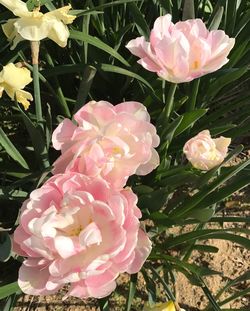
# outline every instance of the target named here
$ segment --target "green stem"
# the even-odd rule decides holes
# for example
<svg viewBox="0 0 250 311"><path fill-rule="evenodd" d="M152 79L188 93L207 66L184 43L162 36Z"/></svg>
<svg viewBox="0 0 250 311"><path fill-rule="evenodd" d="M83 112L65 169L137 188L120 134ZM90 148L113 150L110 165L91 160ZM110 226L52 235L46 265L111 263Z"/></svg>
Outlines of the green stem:
<svg viewBox="0 0 250 311"><path fill-rule="evenodd" d="M132 274L130 277L129 291L128 294L126 302L125 310L128 311L130 311L132 304L132 302L134 298L136 290L137 276L137 274Z"/></svg>
<svg viewBox="0 0 250 311"><path fill-rule="evenodd" d="M165 130L169 120L169 119L173 109L174 103L174 97L177 86L177 84L175 84L171 83L169 88L166 101L165 100L165 82L164 80L162 84L162 88L163 96L162 94L163 101L165 104L165 105L161 113L158 118L156 123L157 129L157 131L161 137L161 139L164 134L164 128Z"/></svg>
<svg viewBox="0 0 250 311"><path fill-rule="evenodd" d="M196 240L192 241L191 241L186 250L186 252L182 259L182 260L187 262L189 259L191 255L196 242ZM204 224L202 223L200 224L196 227L195 231L198 230L202 229L204 228Z"/></svg>
<svg viewBox="0 0 250 311"><path fill-rule="evenodd" d="M38 66L39 60L39 48L40 42L38 41L31 41L32 64L33 66L33 78L34 94L35 104L36 116L38 124L43 128L43 121L42 110L40 93L40 89L39 72L39 64Z"/></svg>
<svg viewBox="0 0 250 311"><path fill-rule="evenodd" d="M40 88L39 69L39 50L40 42L38 41L32 41L31 44L32 59L33 71L33 77L34 95L35 103L36 117L39 128L37 129L41 131L41 136L44 138L43 116L42 112L42 108L40 92ZM50 165L48 157L48 152L45 139L44 139L43 146L42 144L40 154L41 160L41 164L42 168L48 168Z"/></svg>
<svg viewBox="0 0 250 311"><path fill-rule="evenodd" d="M70 117L71 115L66 101L58 79L55 75L54 77L53 77L56 89L57 96L58 98L58 102L60 103L60 107L62 112L66 117ZM50 66L54 67L54 63L49 53L46 51L45 55L48 63Z"/></svg>
<svg viewBox="0 0 250 311"><path fill-rule="evenodd" d="M78 93L77 97L76 102L73 113L74 113L82 107L86 102L87 97L94 79L96 72L97 71L95 67L88 65L86 65L84 69L83 74L82 80L80 84Z"/></svg>
<svg viewBox="0 0 250 311"><path fill-rule="evenodd" d="M193 111L195 107L197 96L199 88L200 83L200 79L196 79L193 84L192 93L190 98L187 102L187 104L186 108L187 112Z"/></svg>
<svg viewBox="0 0 250 311"><path fill-rule="evenodd" d="M103 298L98 300L100 309L102 310L100 311L109 311L109 298L105 297L107 298Z"/></svg>
<svg viewBox="0 0 250 311"><path fill-rule="evenodd" d="M166 120L168 121L170 116L173 109L174 99L175 92L177 87L177 84L173 84L173 82L170 86L167 97L165 109L164 107L165 112L164 110L164 112Z"/></svg>
<svg viewBox="0 0 250 311"><path fill-rule="evenodd" d="M37 121L40 126L42 126L43 120L41 102L40 91L39 74L38 64L33 64L33 77L34 93L35 105L36 115Z"/></svg>

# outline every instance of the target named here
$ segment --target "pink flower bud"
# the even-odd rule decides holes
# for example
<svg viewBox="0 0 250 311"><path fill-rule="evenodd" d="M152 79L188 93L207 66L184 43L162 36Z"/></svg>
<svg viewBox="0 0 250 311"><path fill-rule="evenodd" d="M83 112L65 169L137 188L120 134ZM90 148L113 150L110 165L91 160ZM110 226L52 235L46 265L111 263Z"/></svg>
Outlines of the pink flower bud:
<svg viewBox="0 0 250 311"><path fill-rule="evenodd" d="M188 159L195 168L202 170L209 170L222 163L226 156L228 151L228 147L231 142L231 138L227 138L222 136L218 138L214 139L211 138L209 130L204 130L197 135L186 142L184 146L183 151Z"/></svg>

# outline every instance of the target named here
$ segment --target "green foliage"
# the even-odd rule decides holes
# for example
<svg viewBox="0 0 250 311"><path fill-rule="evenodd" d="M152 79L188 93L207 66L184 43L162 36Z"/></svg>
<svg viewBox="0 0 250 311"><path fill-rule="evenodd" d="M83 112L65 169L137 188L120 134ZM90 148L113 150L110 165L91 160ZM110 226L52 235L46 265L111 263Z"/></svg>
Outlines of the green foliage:
<svg viewBox="0 0 250 311"><path fill-rule="evenodd" d="M18 261L11 258L11 245L10 236L18 223L18 210L31 191L39 186L50 176L51 166L58 155L51 146L51 132L65 116L69 118L88 100L107 100L113 103L132 100L143 102L148 110L161 138L161 144L158 149L161 159L160 166L148 176L130 178L129 183L138 196L138 205L142 211L144 220L154 224L147 227L153 242L154 248L147 263L142 271L148 293L149 302L157 302L157 283L162 285L169 299L175 300L174 286L176 270L183 273L191 283L202 288L210 303L207 310L224 310L220 307L232 300L249 293L249 289L233 293L227 299L221 300L222 294L237 284L249 279L249 272L231 280L213 297L204 280L206 276L221 273L189 262L188 259L194 250L215 253L219 249L199 243L210 238L229 240L249 250L250 242L243 234L250 234L248 229L209 229L208 224L229 222L250 223L250 218L221 216L224 200L250 184L249 160L240 160L247 150L237 142L250 136L249 114L250 76L249 70L250 46L248 41L250 22L250 5L248 0L198 0L155 0L81 1L71 0L72 13L78 17L70 28L70 39L64 51L54 43L45 39L41 43L39 70L30 66L31 56L28 42L21 42L14 51L9 51L9 45L2 31L0 37L1 46L0 53L1 64L20 61L36 74L35 90L41 98L42 114L38 120L34 103L27 112L3 96L0 100L0 152L2 177L0 187L0 260L9 273L0 277L0 299L4 299L5 310L10 310L16 300L19 289L15 279L19 266ZM236 44L230 55L230 60L222 69L189 83L175 85L162 81L154 74L143 69L125 47L129 40L143 35L147 37L157 16L171 12L174 22L193 17L202 18L210 29L224 29L227 34L236 38ZM220 135L232 138L231 150L226 160L218 167L205 173L192 168L183 157L182 149L186 141L204 129L209 129L213 135ZM131 310L138 276L131 275L125 310ZM62 6L63 1L40 1L42 12ZM170 228L193 225L194 231L172 235ZM11 12L0 11L1 21L10 18ZM105 299L100 302L102 310L109 310L109 303ZM26 1L30 11L37 5L37 1ZM231 165L237 156L241 163Z"/></svg>

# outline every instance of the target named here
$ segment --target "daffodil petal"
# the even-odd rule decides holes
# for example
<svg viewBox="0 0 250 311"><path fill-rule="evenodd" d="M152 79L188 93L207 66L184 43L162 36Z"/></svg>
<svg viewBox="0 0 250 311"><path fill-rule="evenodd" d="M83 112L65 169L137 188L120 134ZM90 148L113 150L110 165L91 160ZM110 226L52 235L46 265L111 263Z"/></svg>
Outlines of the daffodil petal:
<svg viewBox="0 0 250 311"><path fill-rule="evenodd" d="M29 12L25 2L24 2L20 0L0 0L0 4L1 4L7 8L8 10L12 11L13 14L17 16L19 16L23 14L23 13L27 13Z"/></svg>
<svg viewBox="0 0 250 311"><path fill-rule="evenodd" d="M31 75L30 71L26 68L23 67L21 68L16 67L13 63L10 63L3 67L3 68L1 72L0 73L0 79L10 86L11 88L16 89L22 89L28 84L32 81Z"/></svg>
<svg viewBox="0 0 250 311"><path fill-rule="evenodd" d="M44 17L43 15L41 16L37 16L35 19L33 16L18 18L14 24L16 30L21 36L23 38L30 41L39 41L48 37L49 32L51 27L51 23L45 23L44 21Z"/></svg>
<svg viewBox="0 0 250 311"><path fill-rule="evenodd" d="M1 72L0 73L0 98L2 95L3 91L5 91L9 97L13 100L17 100L18 102L22 104L25 110L29 107L30 103L29 101L33 100L33 99L32 95L28 92L24 91L23 88L32 81L31 75L29 70L27 68L21 67L12 63L10 63L3 67L3 68Z"/></svg>
<svg viewBox="0 0 250 311"><path fill-rule="evenodd" d="M2 27L3 31L6 36L9 42L13 41L12 42L11 50L12 50L16 47L19 42L24 40L16 30L14 23L15 23L17 19L10 19L6 22L8 23L3 24Z"/></svg>
<svg viewBox="0 0 250 311"><path fill-rule="evenodd" d="M151 306L147 303L144 307L143 311L176 311L175 306L173 302L174 301L169 301L165 303L158 303L152 306Z"/></svg>
<svg viewBox="0 0 250 311"><path fill-rule="evenodd" d="M21 103L26 111L29 108L30 104L30 102L28 102L33 100L32 94L26 91L22 90L18 90L16 93L16 98L17 102Z"/></svg>
<svg viewBox="0 0 250 311"><path fill-rule="evenodd" d="M69 31L67 27L61 22L55 19L53 19L52 21L53 26L52 26L48 35L48 38L55 42L56 43L61 47L65 47L67 45L67 41L69 36Z"/></svg>
<svg viewBox="0 0 250 311"><path fill-rule="evenodd" d="M71 6L70 4L68 5L63 7L47 13L45 14L47 17L51 17L52 16L63 22L65 24L71 24L74 20L77 17L69 14L68 13L71 8Z"/></svg>

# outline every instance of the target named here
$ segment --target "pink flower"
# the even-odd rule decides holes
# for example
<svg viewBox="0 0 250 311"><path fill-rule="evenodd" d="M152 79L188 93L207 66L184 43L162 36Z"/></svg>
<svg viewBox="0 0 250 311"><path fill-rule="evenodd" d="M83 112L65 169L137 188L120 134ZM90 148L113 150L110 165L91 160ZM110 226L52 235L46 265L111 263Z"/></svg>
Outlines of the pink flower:
<svg viewBox="0 0 250 311"><path fill-rule="evenodd" d="M188 159L195 168L202 170L209 170L218 165L222 163L226 156L228 151L228 147L231 142L231 138L226 138L222 136L218 138L214 139L211 138L209 130L204 130L197 135L186 142L184 146L183 151Z"/></svg>
<svg viewBox="0 0 250 311"><path fill-rule="evenodd" d="M76 173L70 173L57 175L51 178L39 189L33 191L27 201L23 204L21 212L20 223L14 234L14 249L18 254L27 257L20 268L18 283L23 292L33 295L45 295L54 293L68 283L72 284L66 296L72 295L81 298L94 297L99 298L109 295L116 287L115 280L121 272L138 273L151 250L151 241L140 227L139 220L141 213L136 205L137 201L136 195L128 188L118 191L113 190L106 181L100 178L92 178Z"/></svg>
<svg viewBox="0 0 250 311"><path fill-rule="evenodd" d="M142 175L146 175L159 165L159 157L154 148L158 146L159 140L155 127L150 122L150 117L143 105L137 102L124 102L115 106L105 101L91 101L82 108L74 115L77 125L67 118L56 128L52 136L52 140L54 148L61 151L62 155L55 161L53 174L62 173L65 171L80 172L90 176L101 176L116 188L122 188L126 183L128 177L134 174Z"/></svg>
<svg viewBox="0 0 250 311"><path fill-rule="evenodd" d="M208 31L202 20L198 19L194 19L178 22L174 25L171 21L171 15L167 15L157 18L150 36L150 41L147 42L144 37L139 37L129 42L126 47L130 50L130 52L141 59L137 62L149 71L156 72L162 79L175 83L187 82L204 75L217 70L228 62L227 57L235 42L235 38L230 38L221 30Z"/></svg>

